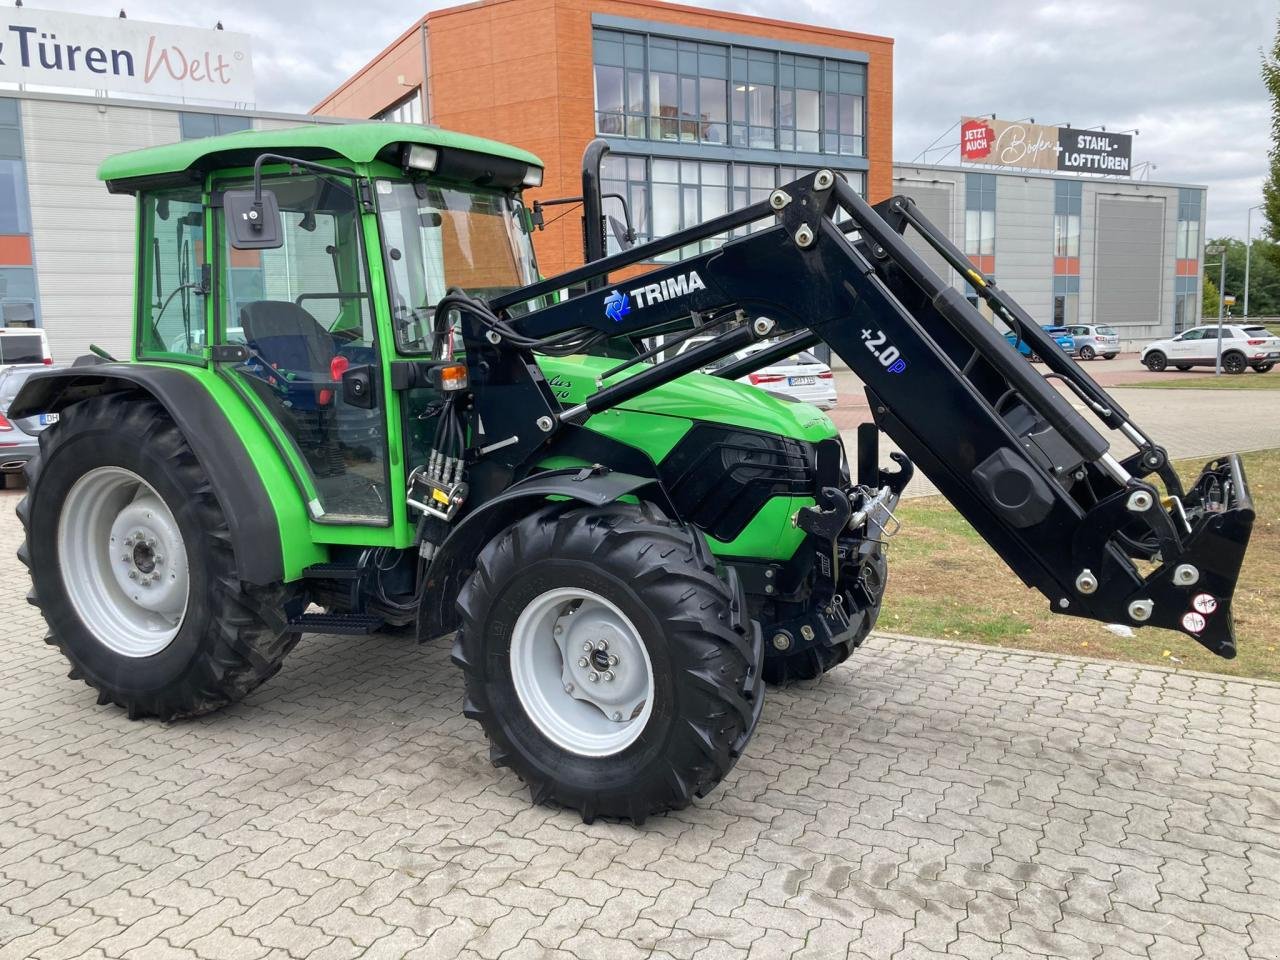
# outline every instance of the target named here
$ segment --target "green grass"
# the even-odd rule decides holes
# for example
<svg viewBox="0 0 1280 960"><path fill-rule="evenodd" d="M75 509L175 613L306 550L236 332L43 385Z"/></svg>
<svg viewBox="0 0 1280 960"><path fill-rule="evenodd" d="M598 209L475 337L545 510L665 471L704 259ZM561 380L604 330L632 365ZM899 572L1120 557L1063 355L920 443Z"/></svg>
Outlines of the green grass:
<svg viewBox="0 0 1280 960"><path fill-rule="evenodd" d="M1280 680L1280 582L1273 572L1280 568L1280 449L1243 455L1258 516L1233 603L1239 654L1230 662L1217 657L1183 634L1156 628L1137 629L1133 638L1118 637L1096 622L1053 614L1045 597L1025 587L943 497L906 500L897 512L903 527L890 546L890 580L878 626L881 630L1053 653L1069 653L1143 664L1158 664L1234 676ZM1177 464L1184 477L1194 476L1204 464L1198 461Z"/></svg>
<svg viewBox="0 0 1280 960"><path fill-rule="evenodd" d="M1152 380L1120 385L1128 388L1157 389L1272 390L1280 390L1280 371L1274 370L1264 374L1258 374L1251 370L1239 375L1203 376L1189 376L1185 374L1169 374L1168 379Z"/></svg>

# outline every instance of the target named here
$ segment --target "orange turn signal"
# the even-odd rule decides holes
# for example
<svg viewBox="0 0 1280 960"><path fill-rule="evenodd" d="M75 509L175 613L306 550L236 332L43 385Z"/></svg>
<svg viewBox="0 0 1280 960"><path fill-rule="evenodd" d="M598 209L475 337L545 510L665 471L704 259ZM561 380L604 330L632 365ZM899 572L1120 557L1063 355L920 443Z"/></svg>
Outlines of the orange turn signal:
<svg viewBox="0 0 1280 960"><path fill-rule="evenodd" d="M438 373L440 389L444 391L456 391L466 389L468 385L468 379L467 368L465 364L450 364L438 368Z"/></svg>

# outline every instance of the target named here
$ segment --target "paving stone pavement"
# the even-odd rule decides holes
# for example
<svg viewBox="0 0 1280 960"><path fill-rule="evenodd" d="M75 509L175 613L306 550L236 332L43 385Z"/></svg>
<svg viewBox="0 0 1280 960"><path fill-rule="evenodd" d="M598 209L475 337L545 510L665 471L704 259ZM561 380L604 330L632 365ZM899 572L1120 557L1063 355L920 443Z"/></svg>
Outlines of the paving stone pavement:
<svg viewBox="0 0 1280 960"><path fill-rule="evenodd" d="M569 812L533 807L513 775L490 767L480 728L461 717L462 682L443 645L419 647L396 637L305 638L279 675L240 705L194 722L129 721L67 674L26 595L25 571L16 563L15 493L3 493L0 507L0 958L536 958L997 958L1269 958L1280 957L1280 686L881 636L823 681L770 693L756 738L722 787L692 808L635 827L605 823L584 826Z"/></svg>

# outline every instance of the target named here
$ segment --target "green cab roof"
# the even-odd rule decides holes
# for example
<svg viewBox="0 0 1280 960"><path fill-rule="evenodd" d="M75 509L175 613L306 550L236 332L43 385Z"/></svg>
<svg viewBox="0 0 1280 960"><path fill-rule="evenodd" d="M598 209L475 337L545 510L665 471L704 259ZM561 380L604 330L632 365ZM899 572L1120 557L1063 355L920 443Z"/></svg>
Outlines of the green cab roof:
<svg viewBox="0 0 1280 960"><path fill-rule="evenodd" d="M115 192L129 192L149 182L168 182L197 179L209 170L251 165L262 152L280 152L303 159L343 158L357 164L382 159L396 164L402 144L418 144L497 157L540 168L544 165L533 153L499 142L424 125L376 121L359 123L314 123L286 129L254 130L184 141L115 155L104 160L97 174Z"/></svg>

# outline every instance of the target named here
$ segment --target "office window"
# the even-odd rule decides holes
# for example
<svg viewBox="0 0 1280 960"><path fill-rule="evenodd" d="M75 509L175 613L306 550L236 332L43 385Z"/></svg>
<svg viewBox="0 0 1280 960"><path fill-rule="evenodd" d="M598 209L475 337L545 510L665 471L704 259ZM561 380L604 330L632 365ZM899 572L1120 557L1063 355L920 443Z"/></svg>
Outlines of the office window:
<svg viewBox="0 0 1280 960"><path fill-rule="evenodd" d="M821 150L822 63L818 59L781 54L779 58L779 149L817 152Z"/></svg>
<svg viewBox="0 0 1280 960"><path fill-rule="evenodd" d="M1080 225L1082 202L1082 184L1077 181L1056 180L1055 185L1054 247L1054 258L1078 258L1080 254Z"/></svg>
<svg viewBox="0 0 1280 960"><path fill-rule="evenodd" d="M19 101L2 97L0 101L0 159L7 160L21 160L24 155L23 150L19 108Z"/></svg>
<svg viewBox="0 0 1280 960"><path fill-rule="evenodd" d="M376 115L371 119L391 122L419 124L423 123L421 105L421 93L419 88Z"/></svg>
<svg viewBox="0 0 1280 960"><path fill-rule="evenodd" d="M593 34L596 131L604 135L671 142L706 142L748 148L865 156L865 64L785 54L752 48L597 28Z"/></svg>
<svg viewBox="0 0 1280 960"><path fill-rule="evenodd" d="M1176 257L1180 259L1198 259L1200 255L1200 228L1202 191L1194 189L1179 188L1176 240Z"/></svg>
<svg viewBox="0 0 1280 960"><path fill-rule="evenodd" d="M649 226L649 191L648 160L643 157L633 157L610 153L605 158L601 167L601 188L603 193L615 193L625 198L637 236L637 243L644 243L654 238ZM621 203L617 198L606 197L603 202L604 213L621 224L626 222ZM612 254L620 252L621 248L611 228L607 233L607 253Z"/></svg>
<svg viewBox="0 0 1280 960"><path fill-rule="evenodd" d="M1059 326L1077 323L1079 319L1079 300L1080 280L1079 276L1055 276L1053 282L1053 323Z"/></svg>
<svg viewBox="0 0 1280 960"><path fill-rule="evenodd" d="M776 148L775 119L775 98L777 82L777 55L769 51L733 48L732 53L731 141L734 146L771 149Z"/></svg>
<svg viewBox="0 0 1280 960"><path fill-rule="evenodd" d="M645 91L646 84L645 39L643 35L601 30L596 30L593 41L595 76L597 131L603 134L641 138L648 136L647 115Z"/></svg>
<svg viewBox="0 0 1280 960"><path fill-rule="evenodd" d="M181 136L183 140L196 139L252 129L251 120L247 117L230 115L180 112L179 117Z"/></svg>
<svg viewBox="0 0 1280 960"><path fill-rule="evenodd" d="M865 69L864 65L832 60L826 60L824 69L825 79L823 135L823 148L825 152L861 156L865 155Z"/></svg>
<svg viewBox="0 0 1280 960"><path fill-rule="evenodd" d="M996 198L996 174L967 173L966 179L965 248L965 253L971 257L994 257L994 250Z"/></svg>
<svg viewBox="0 0 1280 960"><path fill-rule="evenodd" d="M724 214L729 210L728 165L724 163L676 160L655 158L650 161L651 176L652 228L655 236L661 237ZM672 253L669 258L676 259L716 247L723 243L723 237L715 237Z"/></svg>
<svg viewBox="0 0 1280 960"><path fill-rule="evenodd" d="M1196 325L1199 319L1198 306L1200 302L1199 281L1198 276L1179 276L1175 278L1174 315L1174 329L1175 333L1181 332Z"/></svg>

